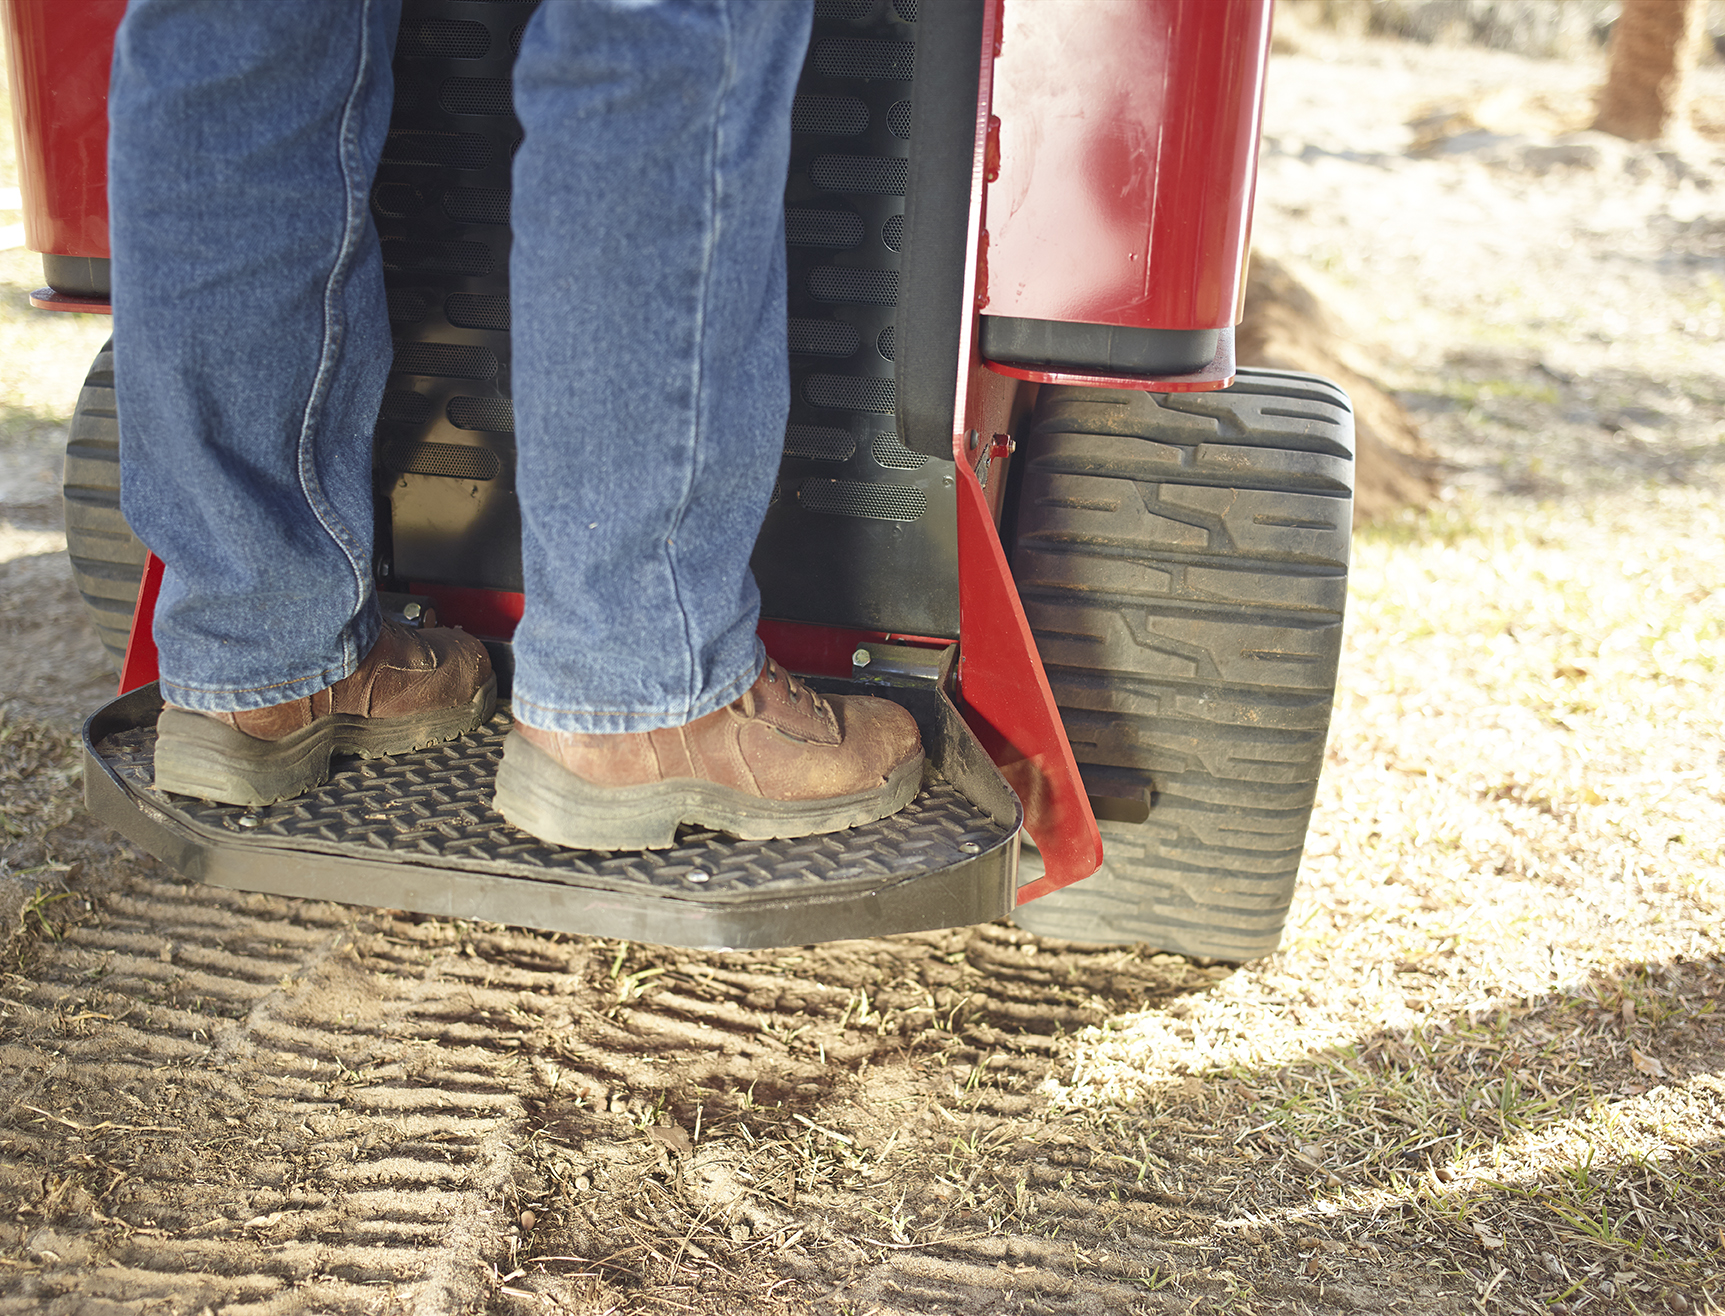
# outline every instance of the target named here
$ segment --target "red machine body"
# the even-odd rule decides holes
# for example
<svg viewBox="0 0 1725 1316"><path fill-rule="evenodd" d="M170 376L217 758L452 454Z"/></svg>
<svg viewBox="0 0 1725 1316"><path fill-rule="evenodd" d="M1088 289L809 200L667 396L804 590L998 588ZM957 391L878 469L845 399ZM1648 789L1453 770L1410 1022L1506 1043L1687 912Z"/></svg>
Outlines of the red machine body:
<svg viewBox="0 0 1725 1316"><path fill-rule="evenodd" d="M995 0L985 8L964 284L968 301L951 309L962 333L952 441L958 474L959 700L966 719L1017 792L1046 874L1020 890L1021 903L1088 876L1103 863L1101 839L997 531L1014 427L1026 415L1031 395L1018 381L1066 382L1164 392L1221 389L1233 381L1232 326L1237 318L1247 251L1271 0L1099 0L1081 5ZM104 258L108 255L105 172L107 78L114 36L125 0L6 0L28 244L49 256ZM1141 330L1221 331L1213 361L1200 369L1160 375L1029 367L983 360L978 322L982 313ZM761 628L769 649L791 668L833 674L860 639L916 639L768 621ZM436 596L444 620L505 639L519 610L519 597L414 581L413 589ZM150 621L160 569L152 557L140 594L121 686L133 689L156 678ZM46 309L105 310L105 304L44 289L32 301Z"/></svg>
<svg viewBox="0 0 1725 1316"><path fill-rule="evenodd" d="M79 3L47 3L43 0L5 0L9 69L15 109L14 128L28 248L49 256L106 259L109 253L106 172L108 82L115 33L127 0L83 0ZM48 288L31 299L41 309L107 312L105 299L61 295Z"/></svg>

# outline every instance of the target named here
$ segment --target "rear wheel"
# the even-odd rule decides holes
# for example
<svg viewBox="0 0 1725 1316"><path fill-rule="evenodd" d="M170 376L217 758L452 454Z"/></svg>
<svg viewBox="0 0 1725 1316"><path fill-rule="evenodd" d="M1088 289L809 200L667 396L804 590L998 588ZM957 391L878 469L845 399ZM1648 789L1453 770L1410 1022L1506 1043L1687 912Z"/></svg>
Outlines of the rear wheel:
<svg viewBox="0 0 1725 1316"><path fill-rule="evenodd" d="M69 430L63 484L66 533L74 580L117 673L123 661L147 552L126 523L120 509L119 433L115 403L112 342L101 348L84 383Z"/></svg>
<svg viewBox="0 0 1725 1316"><path fill-rule="evenodd" d="M1106 861L1097 875L1020 908L1014 919L1031 932L1078 942L1132 944L1236 962L1274 951L1289 908L1322 762L1339 660L1351 519L1353 426L1346 394L1324 379L1285 372L1243 369L1227 391L1165 395L1061 386L1043 388L1023 457L1013 556L1018 586L1102 831ZM1026 850L1028 876L1038 876L1039 859Z"/></svg>

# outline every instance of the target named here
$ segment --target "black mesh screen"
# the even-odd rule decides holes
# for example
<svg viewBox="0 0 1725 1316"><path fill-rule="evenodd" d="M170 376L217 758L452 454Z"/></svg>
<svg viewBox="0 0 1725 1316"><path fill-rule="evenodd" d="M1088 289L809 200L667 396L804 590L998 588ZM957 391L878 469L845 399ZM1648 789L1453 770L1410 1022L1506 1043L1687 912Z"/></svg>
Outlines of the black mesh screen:
<svg viewBox="0 0 1725 1316"><path fill-rule="evenodd" d="M525 23L515 27L510 34L510 44L512 52L518 53L525 30Z"/></svg>
<svg viewBox="0 0 1725 1316"><path fill-rule="evenodd" d="M505 398L479 398L458 396L450 399L446 409L446 414L451 423L459 428L467 430L513 433L515 427L512 400Z"/></svg>
<svg viewBox="0 0 1725 1316"><path fill-rule="evenodd" d="M433 405L430 399L419 393L403 390L389 390L384 394L380 411L380 420L416 424L422 422L433 413Z"/></svg>
<svg viewBox="0 0 1725 1316"><path fill-rule="evenodd" d="M816 186L825 191L897 196L904 196L908 174L908 161L901 158L891 158L839 155L825 155L814 159L808 174Z"/></svg>
<svg viewBox="0 0 1725 1316"><path fill-rule="evenodd" d="M837 136L855 136L866 132L869 122L869 113L863 102L853 97L830 96L809 94L796 96L793 104L792 117L792 131Z"/></svg>
<svg viewBox="0 0 1725 1316"><path fill-rule="evenodd" d="M813 61L819 71L829 77L874 80L908 80L913 76L915 47L914 42L856 38L838 38L818 41L813 51Z"/></svg>
<svg viewBox="0 0 1725 1316"><path fill-rule="evenodd" d="M497 375L499 367L498 357L489 349L467 345L440 343L398 343L395 348L393 370L398 373L452 378L489 379Z"/></svg>
<svg viewBox="0 0 1725 1316"><path fill-rule="evenodd" d="M471 328L509 331L511 324L509 299L507 295L451 294L444 302L445 317L454 325Z"/></svg>
<svg viewBox="0 0 1725 1316"><path fill-rule="evenodd" d="M877 0L816 0L814 13L817 20L835 20L849 22L859 22L869 17L875 8Z"/></svg>
<svg viewBox="0 0 1725 1316"><path fill-rule="evenodd" d="M866 228L860 216L850 210L787 208L785 212L786 241L788 245L832 249L848 249L860 245Z"/></svg>
<svg viewBox="0 0 1725 1316"><path fill-rule="evenodd" d="M396 49L396 57L481 58L489 51L491 38L488 29L481 23L465 20L436 19L414 23L404 23L399 30Z"/></svg>
<svg viewBox="0 0 1725 1316"><path fill-rule="evenodd" d="M896 331L895 326L889 325L879 333L876 339L876 346L880 356L889 361L894 360L896 340Z"/></svg>
<svg viewBox="0 0 1725 1316"><path fill-rule="evenodd" d="M431 310L431 299L421 293L404 290L390 290L387 295L388 318L392 324L414 324L423 321Z"/></svg>
<svg viewBox="0 0 1725 1316"><path fill-rule="evenodd" d="M419 190L408 185L396 183L380 183L372 190L372 212L386 218L405 218L416 213L423 207L424 199Z"/></svg>
<svg viewBox="0 0 1725 1316"><path fill-rule="evenodd" d="M882 239L885 245L896 252L901 250L904 225L904 216L900 214L889 218L883 227L882 234Z"/></svg>
<svg viewBox="0 0 1725 1316"><path fill-rule="evenodd" d="M918 0L893 0L893 10L901 20L907 23L913 23L917 22L918 6Z"/></svg>
<svg viewBox="0 0 1725 1316"><path fill-rule="evenodd" d="M855 454L855 441L847 430L829 427L792 424L787 427L784 450L785 456L812 460L847 461Z"/></svg>
<svg viewBox="0 0 1725 1316"><path fill-rule="evenodd" d="M895 432L883 432L875 436L871 443L871 454L878 465L892 469L910 470L920 468L929 459L923 454L914 452L904 446Z"/></svg>
<svg viewBox="0 0 1725 1316"><path fill-rule="evenodd" d="M502 468L498 457L488 449L455 444L406 440L386 443L383 453L383 463L387 469L402 473L420 474L486 481L494 479Z"/></svg>
<svg viewBox="0 0 1725 1316"><path fill-rule="evenodd" d="M507 191L496 189L463 189L444 191L441 203L445 213L458 222L507 225L510 220L511 194Z"/></svg>
<svg viewBox="0 0 1725 1316"><path fill-rule="evenodd" d="M491 270L490 250L485 244L469 242L435 242L398 238L384 238L381 243L383 265L386 270L434 271L470 275L484 275Z"/></svg>
<svg viewBox="0 0 1725 1316"><path fill-rule="evenodd" d="M927 498L923 490L910 486L866 483L846 480L804 480L798 491L798 499L808 510L830 514L890 521L908 522L920 519L927 510Z"/></svg>
<svg viewBox="0 0 1725 1316"><path fill-rule="evenodd" d="M437 166L464 169L479 169L487 167L492 162L492 149L487 139L479 134L414 130L397 130L389 133L382 157L384 163L394 164Z"/></svg>
<svg viewBox="0 0 1725 1316"><path fill-rule="evenodd" d="M895 387L892 379L866 378L825 374L812 374L804 381L804 396L811 406L891 414L895 407Z"/></svg>
<svg viewBox="0 0 1725 1316"><path fill-rule="evenodd" d="M856 327L844 321L800 318L791 318L788 323L788 340L790 352L837 358L850 357L861 344L860 334Z"/></svg>
<svg viewBox="0 0 1725 1316"><path fill-rule="evenodd" d="M898 138L908 140L911 135L911 117L912 103L908 100L899 100L891 106L888 113L888 123L890 131Z"/></svg>
<svg viewBox="0 0 1725 1316"><path fill-rule="evenodd" d="M807 287L810 295L823 302L838 303L855 303L888 306L896 304L900 274L895 270L879 270L829 266L819 266L810 271Z"/></svg>
<svg viewBox="0 0 1725 1316"><path fill-rule="evenodd" d="M512 80L505 78L447 78L439 92L439 106L453 114L484 115L501 115L513 113Z"/></svg>

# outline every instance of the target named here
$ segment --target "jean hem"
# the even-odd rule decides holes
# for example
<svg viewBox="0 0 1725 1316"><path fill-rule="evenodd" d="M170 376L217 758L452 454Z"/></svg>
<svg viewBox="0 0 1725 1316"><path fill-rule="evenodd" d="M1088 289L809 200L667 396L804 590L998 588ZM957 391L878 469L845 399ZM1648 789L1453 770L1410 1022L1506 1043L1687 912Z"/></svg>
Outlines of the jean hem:
<svg viewBox="0 0 1725 1316"><path fill-rule="evenodd" d="M542 705L526 698L520 693L519 682L511 699L511 712L515 720L543 731L589 734L625 734L686 725L723 708L736 700L759 678L766 661L764 650L757 641L755 660L747 674L728 683L712 693L680 709L656 710L627 710L575 709Z"/></svg>
<svg viewBox="0 0 1725 1316"><path fill-rule="evenodd" d="M159 688L166 703L186 710L213 713L251 711L308 698L353 674L376 643L381 633L381 619L363 614L353 622L342 643L345 653L342 661L315 674L261 685L226 686L220 685L197 686L180 684L163 677L159 679Z"/></svg>

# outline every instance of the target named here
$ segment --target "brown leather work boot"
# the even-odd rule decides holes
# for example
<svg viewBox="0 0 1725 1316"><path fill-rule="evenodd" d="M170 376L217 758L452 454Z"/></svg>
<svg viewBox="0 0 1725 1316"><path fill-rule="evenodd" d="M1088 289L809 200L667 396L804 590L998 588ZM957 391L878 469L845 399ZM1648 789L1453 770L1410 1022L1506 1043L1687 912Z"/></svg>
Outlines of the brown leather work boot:
<svg viewBox="0 0 1725 1316"><path fill-rule="evenodd" d="M547 842L584 849L637 850L669 847L679 824L705 825L745 839L792 837L835 831L887 816L908 804L921 785L923 754L917 726L905 708L881 698L819 696L769 659L752 686L734 703L683 726L635 733L595 734L546 731L517 722L504 744L495 804L508 822Z"/></svg>
<svg viewBox="0 0 1725 1316"><path fill-rule="evenodd" d="M155 782L157 789L229 804L262 805L297 796L328 780L331 754L348 753L370 758L391 755L446 741L483 725L494 711L496 681L482 642L460 630L439 628L413 630L386 619L377 641L353 673L311 696L255 710L212 714L166 706L157 723Z"/></svg>

